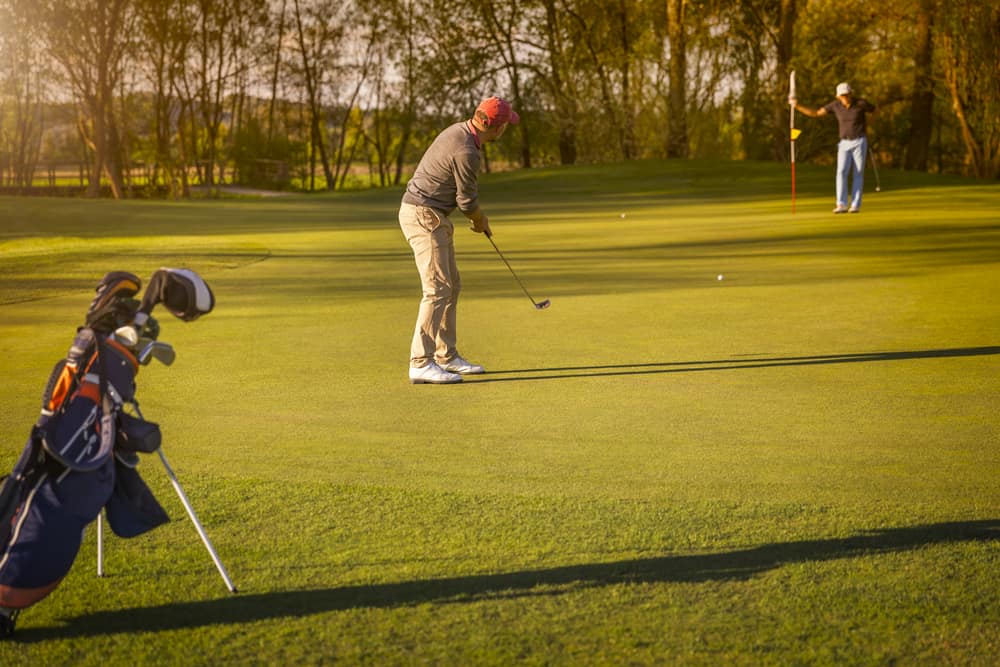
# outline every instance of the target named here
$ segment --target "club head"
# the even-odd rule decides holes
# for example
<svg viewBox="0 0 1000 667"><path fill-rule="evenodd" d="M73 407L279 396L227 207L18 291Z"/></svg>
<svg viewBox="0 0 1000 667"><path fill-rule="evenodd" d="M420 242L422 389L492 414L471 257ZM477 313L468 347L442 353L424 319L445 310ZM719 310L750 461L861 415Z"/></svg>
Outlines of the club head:
<svg viewBox="0 0 1000 667"><path fill-rule="evenodd" d="M551 303L549 299L546 299L542 301L535 303L535 307L539 310L546 309L550 307Z"/></svg>
<svg viewBox="0 0 1000 667"><path fill-rule="evenodd" d="M130 325L126 325L115 330L114 335L116 339L127 347L131 348L135 348L139 341L139 336L136 328Z"/></svg>
<svg viewBox="0 0 1000 667"><path fill-rule="evenodd" d="M175 360L176 354L173 348L170 344L159 341L151 341L142 348L137 357L138 362L142 365L147 365L153 357L165 365L170 366Z"/></svg>

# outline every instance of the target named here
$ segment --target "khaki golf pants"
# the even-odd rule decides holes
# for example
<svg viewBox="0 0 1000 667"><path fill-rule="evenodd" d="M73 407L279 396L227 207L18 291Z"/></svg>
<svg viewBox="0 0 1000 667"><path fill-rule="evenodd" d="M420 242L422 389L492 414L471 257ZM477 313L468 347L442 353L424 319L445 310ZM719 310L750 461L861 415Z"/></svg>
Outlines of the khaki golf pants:
<svg viewBox="0 0 1000 667"><path fill-rule="evenodd" d="M457 303L461 285L453 243L454 225L442 210L402 203L399 212L399 223L404 235L412 248L422 287L422 295L410 352L410 367L422 367L435 360L441 363L449 361L457 354L456 343Z"/></svg>

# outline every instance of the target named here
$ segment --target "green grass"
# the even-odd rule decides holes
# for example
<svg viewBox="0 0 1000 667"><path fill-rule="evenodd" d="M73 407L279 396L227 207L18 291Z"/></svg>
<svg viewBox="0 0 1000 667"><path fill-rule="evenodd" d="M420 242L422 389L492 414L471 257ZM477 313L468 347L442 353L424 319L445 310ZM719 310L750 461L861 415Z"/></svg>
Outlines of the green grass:
<svg viewBox="0 0 1000 667"><path fill-rule="evenodd" d="M179 351L175 365L144 367L137 378L145 414L162 425L168 457L241 593L228 594L154 456L139 468L175 521L135 540L106 538L108 577L96 578L94 530L61 588L21 616L16 641L0 644L0 665L215 664L928 664L993 665L1000 650L1000 186L883 170L881 193L868 192L861 216L832 216L832 170L801 166L797 214L791 216L786 167L761 163L653 162L517 172L483 177L480 190L499 245L536 298L552 298L551 310L535 311L487 242L459 226L456 242L463 279L461 352L491 373L452 388L408 385L407 352L420 291L412 256L396 225L397 190L259 200L124 202L9 198L0 200L0 469L11 468L29 431L51 364L64 354L102 273L119 268L147 276L161 265L188 265L209 279L219 303L214 314L190 325L160 314L164 338Z"/></svg>

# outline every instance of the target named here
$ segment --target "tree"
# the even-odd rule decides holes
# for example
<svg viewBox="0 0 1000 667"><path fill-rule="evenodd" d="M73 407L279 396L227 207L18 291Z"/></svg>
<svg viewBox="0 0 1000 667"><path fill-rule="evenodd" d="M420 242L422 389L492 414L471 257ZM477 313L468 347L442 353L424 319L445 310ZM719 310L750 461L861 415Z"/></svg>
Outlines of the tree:
<svg viewBox="0 0 1000 667"><path fill-rule="evenodd" d="M617 141L619 158L628 160L635 158L634 111L630 93L626 92L629 82L631 50L628 32L621 29L623 14L627 13L625 3L621 0L609 11L604 4L582 0L573 3L563 0L562 7L569 19L568 37L579 56L574 63L591 76L581 81L580 89L571 92L594 110L593 116L599 118L603 127L595 128L594 136L601 131L611 133ZM604 151L595 150L596 154L603 156Z"/></svg>
<svg viewBox="0 0 1000 667"><path fill-rule="evenodd" d="M575 164L577 157L577 122L578 106L573 83L574 59L567 35L563 13L557 10L556 0L543 0L545 16L545 26L544 51L547 55L547 75L542 78L553 101L555 121L558 126L558 149L561 165Z"/></svg>
<svg viewBox="0 0 1000 667"><path fill-rule="evenodd" d="M685 14L687 0L667 0L667 35L669 46L669 81L666 150L667 158L686 158L689 154L687 120L686 80L686 37Z"/></svg>
<svg viewBox="0 0 1000 667"><path fill-rule="evenodd" d="M126 55L130 51L133 37L134 11L132 0L46 0L34 4L32 8L43 26L49 56L60 64L74 93L81 115L79 124L82 137L92 152L87 195L93 197L100 195L101 174L107 175L111 184L112 196L117 199L125 196L123 177L120 134L113 107L114 93L120 81Z"/></svg>
<svg viewBox="0 0 1000 667"><path fill-rule="evenodd" d="M997 69L1000 58L1000 7L995 3L981 3L977 0L962 0L942 5L944 24L943 36L945 80L966 153L966 167L969 172L981 178L1000 178L1000 80Z"/></svg>
<svg viewBox="0 0 1000 667"><path fill-rule="evenodd" d="M413 0L398 0L390 5L390 20L395 32L397 43L401 41L406 45L403 49L390 50L389 61L397 66L401 73L401 82L396 104L398 111L400 124L398 141L394 161L394 172L392 181L394 185L401 184L403 170L417 115L417 89L419 85L418 72L419 72L416 22L414 16ZM393 51L399 54L396 58L392 58Z"/></svg>
<svg viewBox="0 0 1000 667"><path fill-rule="evenodd" d="M514 108L523 112L525 107L522 93L523 65L522 58L526 57L527 45L521 33L525 28L524 3L512 0L501 5L490 0L479 0L477 4L492 52L496 54L505 71L506 77L510 84L509 95ZM531 168L531 147L529 124L523 114L518 129L521 141L521 167Z"/></svg>
<svg viewBox="0 0 1000 667"><path fill-rule="evenodd" d="M142 0L138 7L138 26L144 47L136 51L136 60L142 65L152 96L152 115L153 169L152 176L154 183L163 180L173 195L187 194L187 164L183 158L185 145L182 140L175 145L174 137L182 120L182 97L175 94L182 76L181 71L187 62L193 33L188 27L191 23L193 7L190 0Z"/></svg>
<svg viewBox="0 0 1000 667"><path fill-rule="evenodd" d="M777 29L774 34L776 58L775 71L776 80L775 93L772 97L775 121L775 128L774 155L779 159L786 159L788 147L787 134L784 130L784 120L788 112L787 95L783 96L780 92L785 92L785 82L789 80L790 74L790 65L792 58L794 46L794 28L797 10L795 0L780 0L780 6L777 24Z"/></svg>
<svg viewBox="0 0 1000 667"><path fill-rule="evenodd" d="M221 174L220 152L222 148L223 119L225 114L224 102L228 96L235 94L239 80L247 66L246 53L252 46L245 23L261 21L262 12L260 0L229 0L223 3L212 0L196 0L196 14L193 29L192 48L195 98L201 129L205 134L196 152L199 156L202 181L211 186L216 182L215 169L219 166ZM230 113L230 123L239 122L235 113ZM192 139L197 140L199 133L192 132Z"/></svg>
<svg viewBox="0 0 1000 667"><path fill-rule="evenodd" d="M284 52L284 40L287 12L287 0L281 0L280 7L277 12L276 20L277 24L276 35L273 44L273 66L270 83L270 98L268 108L267 125L267 145L269 150L274 139L275 121L275 109L278 98L278 86L282 64L282 56Z"/></svg>
<svg viewBox="0 0 1000 667"><path fill-rule="evenodd" d="M0 8L0 24L8 26L9 30L0 32L0 185L6 183L23 188L30 187L39 155L44 124L44 80L49 77L39 51L33 47L38 37L35 24L27 20L24 10L19 11L10 3L4 3Z"/></svg>
<svg viewBox="0 0 1000 667"><path fill-rule="evenodd" d="M933 28L936 0L918 0L915 19L916 35L916 49L914 57L914 76L909 115L910 125L909 139L907 143L904 165L906 169L926 171L932 134L934 99L933 53Z"/></svg>
<svg viewBox="0 0 1000 667"><path fill-rule="evenodd" d="M0 0L0 47L0 179L29 181L36 162L59 151L87 164L88 193L95 197L109 180L114 197L125 196L129 161L139 158L152 165L153 179L186 193L190 177L212 185L226 179L266 181L265 169L316 188L344 188L354 167L367 162L371 184L400 183L432 137L492 93L507 97L522 115L521 126L483 153L486 170L500 159L525 167L548 162L568 164L655 156L784 159L788 144L786 90L789 69L795 66L802 100L830 99L835 82L847 80L880 108L869 129L888 165L991 176L1000 172L1000 78L996 74L1000 28L997 2L914 0L807 2L792 0L515 0L502 5L481 0L386 0L376 3L347 0ZM829 161L837 125L823 121L812 125L795 148L800 160ZM52 99L57 94L73 97L78 137L61 128L50 134L66 110ZM56 77L39 74L49 62ZM287 160L289 169L268 160Z"/></svg>
<svg viewBox="0 0 1000 667"><path fill-rule="evenodd" d="M341 14L344 10L344 3L335 0L315 2L306 5L299 0L294 0L292 10L296 34L296 44L301 65L299 72L305 91L309 114L311 161L313 166L318 153L327 188L332 190L336 187L337 177L331 169L323 129L324 120L323 95L327 73L332 67L344 35L345 25ZM310 189L315 189L314 169L310 169Z"/></svg>

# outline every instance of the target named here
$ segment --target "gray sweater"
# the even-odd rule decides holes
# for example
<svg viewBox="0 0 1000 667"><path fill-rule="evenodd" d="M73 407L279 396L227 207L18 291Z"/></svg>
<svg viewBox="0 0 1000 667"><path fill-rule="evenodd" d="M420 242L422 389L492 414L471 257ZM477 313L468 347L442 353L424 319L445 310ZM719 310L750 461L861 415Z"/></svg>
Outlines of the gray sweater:
<svg viewBox="0 0 1000 667"><path fill-rule="evenodd" d="M404 203L440 209L450 215L456 207L464 213L473 212L478 206L478 174L480 166L480 154L476 139L466 120L447 127L438 135L422 157L413 175L409 181L402 199Z"/></svg>

